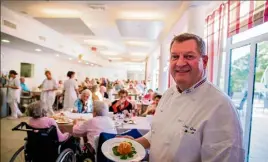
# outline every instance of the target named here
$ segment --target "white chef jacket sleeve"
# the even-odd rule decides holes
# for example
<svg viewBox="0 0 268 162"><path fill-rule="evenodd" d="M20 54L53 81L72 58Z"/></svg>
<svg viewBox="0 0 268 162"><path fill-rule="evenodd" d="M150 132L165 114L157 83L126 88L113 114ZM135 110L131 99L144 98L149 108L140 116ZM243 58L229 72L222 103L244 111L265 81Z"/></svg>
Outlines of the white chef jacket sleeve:
<svg viewBox="0 0 268 162"><path fill-rule="evenodd" d="M73 88L78 89L78 84L74 79L74 85L75 87Z"/></svg>
<svg viewBox="0 0 268 162"><path fill-rule="evenodd" d="M58 89L58 85L56 81L56 80L53 79L53 88L54 88Z"/></svg>
<svg viewBox="0 0 268 162"><path fill-rule="evenodd" d="M20 88L20 80L16 78L14 81L15 86L18 88Z"/></svg>
<svg viewBox="0 0 268 162"><path fill-rule="evenodd" d="M151 144L151 129L148 133L143 136L146 140L147 139L150 144Z"/></svg>
<svg viewBox="0 0 268 162"><path fill-rule="evenodd" d="M218 105L211 117L206 123L203 130L202 141L201 154L202 162L244 162L244 153L242 135L243 135L240 123L237 114L233 105L230 101L221 102L216 103L214 104Z"/></svg>

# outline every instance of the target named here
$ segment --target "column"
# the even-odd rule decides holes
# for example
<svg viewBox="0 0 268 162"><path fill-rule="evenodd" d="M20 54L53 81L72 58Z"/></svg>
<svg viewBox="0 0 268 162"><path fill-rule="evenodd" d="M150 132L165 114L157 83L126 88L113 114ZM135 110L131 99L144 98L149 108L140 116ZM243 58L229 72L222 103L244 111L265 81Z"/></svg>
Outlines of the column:
<svg viewBox="0 0 268 162"><path fill-rule="evenodd" d="M169 69L168 65L169 59L169 44L165 43L166 44L161 44L160 49L160 57L159 62L160 60L159 67L159 85L158 89L160 93L164 93L168 88L168 81Z"/></svg>

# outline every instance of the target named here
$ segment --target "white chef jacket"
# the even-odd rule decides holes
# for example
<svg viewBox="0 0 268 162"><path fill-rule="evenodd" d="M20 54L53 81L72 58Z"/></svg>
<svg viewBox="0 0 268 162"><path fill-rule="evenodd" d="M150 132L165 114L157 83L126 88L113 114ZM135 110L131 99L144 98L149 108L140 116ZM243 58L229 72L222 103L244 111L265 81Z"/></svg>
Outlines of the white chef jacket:
<svg viewBox="0 0 268 162"><path fill-rule="evenodd" d="M75 90L76 89L78 89L78 83L73 79L69 79L64 82L64 108L74 108L74 104L77 99L77 94Z"/></svg>
<svg viewBox="0 0 268 162"><path fill-rule="evenodd" d="M244 162L244 150L242 144L242 129L234 106L231 99L209 82L204 80L203 84L198 83L191 88L181 93L179 93L175 85L167 90L164 94L159 103L154 117L152 123L151 131L144 136L150 142L150 161L153 162L230 162Z"/></svg>
<svg viewBox="0 0 268 162"><path fill-rule="evenodd" d="M57 82L53 79L50 80L46 79L45 79L42 84L42 90L43 90L41 94L41 98L40 96L41 101L46 102L48 99L50 103L53 103L55 101L56 91L43 91L46 90L53 89L58 87L57 84Z"/></svg>
<svg viewBox="0 0 268 162"><path fill-rule="evenodd" d="M15 86L19 88L19 89L8 88L8 97L7 102L10 103L14 101L17 101L15 102L20 103L20 93L21 91L20 82L18 78L10 78L8 82L8 85L11 86Z"/></svg>

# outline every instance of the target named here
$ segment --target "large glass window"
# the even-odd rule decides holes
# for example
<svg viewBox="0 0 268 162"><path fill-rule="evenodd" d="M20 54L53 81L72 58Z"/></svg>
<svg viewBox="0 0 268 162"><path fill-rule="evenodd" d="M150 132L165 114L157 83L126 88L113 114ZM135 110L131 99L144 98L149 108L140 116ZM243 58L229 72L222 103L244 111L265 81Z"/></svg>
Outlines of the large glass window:
<svg viewBox="0 0 268 162"><path fill-rule="evenodd" d="M257 44L256 64L255 69L255 77L254 88L252 114L251 134L250 139L250 144L249 161L252 162L264 162L268 161L268 128L267 130L268 122L268 41L264 41Z"/></svg>

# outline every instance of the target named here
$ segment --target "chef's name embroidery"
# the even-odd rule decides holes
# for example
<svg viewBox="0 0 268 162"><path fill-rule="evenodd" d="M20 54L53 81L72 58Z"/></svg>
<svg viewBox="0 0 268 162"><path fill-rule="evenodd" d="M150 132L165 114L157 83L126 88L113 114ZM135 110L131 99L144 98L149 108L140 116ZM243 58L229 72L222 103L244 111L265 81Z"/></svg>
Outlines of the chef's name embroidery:
<svg viewBox="0 0 268 162"><path fill-rule="evenodd" d="M184 129L184 133L187 134L194 134L196 131L196 129L192 127L185 125L183 127Z"/></svg>

